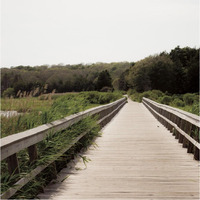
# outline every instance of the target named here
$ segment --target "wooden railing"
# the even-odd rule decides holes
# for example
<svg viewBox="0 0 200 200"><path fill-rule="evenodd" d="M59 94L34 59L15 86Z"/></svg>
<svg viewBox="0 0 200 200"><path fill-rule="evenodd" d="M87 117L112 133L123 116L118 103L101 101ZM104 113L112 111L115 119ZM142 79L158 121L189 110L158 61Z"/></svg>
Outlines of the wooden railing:
<svg viewBox="0 0 200 200"><path fill-rule="evenodd" d="M194 154L194 158L195 160L199 160L199 152L200 148L199 137L199 133L200 121L199 116L183 111L179 109L173 108L169 106L161 104L158 103L144 97L142 101L143 103L155 117L159 121L171 132L172 132L176 139L178 139L179 143L182 143L184 148L187 148L187 152L189 153L193 153Z"/></svg>
<svg viewBox="0 0 200 200"><path fill-rule="evenodd" d="M1 161L6 159L8 165L8 169L10 174L16 174L20 173L20 170L18 162L17 153L22 150L27 148L29 156L30 162L31 163L37 159L37 144L46 138L49 133L53 134L59 131L63 130L67 128L88 116L98 115L98 125L103 126L110 121L113 117L127 101L125 97L121 99L116 101L112 103L93 108L87 110L64 118L60 120L57 120L48 124L45 124L35 128L19 133L12 135L6 137L1 139ZM6 199L12 196L20 189L54 161L54 160L44 165L41 165L37 167L28 174L15 183L13 187L9 189L1 195L1 199ZM59 152L57 158L63 154L82 138L87 132L82 133L67 146L63 150Z"/></svg>

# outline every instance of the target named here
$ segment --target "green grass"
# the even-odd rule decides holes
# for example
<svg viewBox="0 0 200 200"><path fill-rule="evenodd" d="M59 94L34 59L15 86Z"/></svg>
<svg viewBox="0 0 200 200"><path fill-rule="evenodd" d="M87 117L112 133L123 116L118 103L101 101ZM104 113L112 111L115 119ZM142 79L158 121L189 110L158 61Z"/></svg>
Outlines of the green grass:
<svg viewBox="0 0 200 200"><path fill-rule="evenodd" d="M28 113L36 111L40 111L42 109L49 109L51 106L53 102L53 100L41 100L37 97L27 97L25 98L15 98L17 99L11 98L2 98L1 101L1 110L6 111L12 111L14 110L20 113Z"/></svg>
<svg viewBox="0 0 200 200"><path fill-rule="evenodd" d="M20 132L36 127L43 124L51 122L55 120L60 119L72 114L77 113L84 110L114 101L122 97L121 93L111 93L89 92L80 92L82 93L71 94L73 93L62 95L58 95L54 98L44 100L40 97L36 98L31 98L9 99L2 99L2 110L15 110L24 113L21 115L9 118L1 117L2 126L1 127L1 137L3 137Z"/></svg>
<svg viewBox="0 0 200 200"><path fill-rule="evenodd" d="M48 182L52 180L56 176L55 171L55 166L58 171L64 167L65 167L67 163L71 160L78 151L83 148L87 148L93 142L93 138L99 136L99 132L100 128L97 124L95 118L89 117L63 131L57 133L53 135L50 133L46 138L46 139L37 144L38 156L38 160L34 163L30 165L29 160L28 152L25 150L20 151L18 154L18 158L20 169L20 175L9 175L7 168L6 161L1 162L1 193L5 192L8 188L12 187L15 182L29 173L35 168L40 165L46 164L52 161L57 160L52 166L52 164L39 175L31 181L18 192L13 198L18 199L30 199L35 197ZM86 136L85 136L65 153L65 154L60 157L56 159L58 152L65 148L78 136L83 132L87 132ZM83 158L83 163L87 162L87 158Z"/></svg>

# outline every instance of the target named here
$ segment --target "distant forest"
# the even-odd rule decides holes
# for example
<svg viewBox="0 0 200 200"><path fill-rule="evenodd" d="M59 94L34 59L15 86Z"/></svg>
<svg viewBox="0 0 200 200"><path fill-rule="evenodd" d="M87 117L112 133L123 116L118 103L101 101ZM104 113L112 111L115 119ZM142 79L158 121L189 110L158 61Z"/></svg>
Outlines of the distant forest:
<svg viewBox="0 0 200 200"><path fill-rule="evenodd" d="M29 93L37 89L36 96L40 94L52 92L54 89L57 93L70 92L91 91L96 90L100 91L115 90L122 90L126 91L129 89L133 89L139 92L156 89L173 94L194 93L199 91L199 49L187 47L181 49L179 46L169 52L165 52L145 58L137 62L125 62L105 63L66 65L54 65L50 66L46 65L30 67L32 66L20 66L8 68L1 68L1 95L6 96L11 96L16 97L19 91Z"/></svg>

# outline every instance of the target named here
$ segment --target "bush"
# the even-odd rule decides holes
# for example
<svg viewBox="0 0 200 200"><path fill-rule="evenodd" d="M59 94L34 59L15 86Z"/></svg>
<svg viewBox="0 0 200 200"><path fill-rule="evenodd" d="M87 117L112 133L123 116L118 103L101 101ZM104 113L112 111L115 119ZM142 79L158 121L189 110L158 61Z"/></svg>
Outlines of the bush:
<svg viewBox="0 0 200 200"><path fill-rule="evenodd" d="M165 94L158 90L153 90L151 91L146 91L140 94L139 97L139 102L141 102L143 97L149 98L150 99L156 101Z"/></svg>
<svg viewBox="0 0 200 200"><path fill-rule="evenodd" d="M99 102L97 103L102 104L104 104L109 103L118 99L122 98L122 95L119 93L102 93L99 98Z"/></svg>
<svg viewBox="0 0 200 200"><path fill-rule="evenodd" d="M99 100L99 96L100 96L99 92L93 91L91 92L81 92L80 95L87 101L92 104L98 104Z"/></svg>
<svg viewBox="0 0 200 200"><path fill-rule="evenodd" d="M139 102L142 102L142 99L143 97L148 98L151 96L150 91L146 91L142 93L139 95Z"/></svg>
<svg viewBox="0 0 200 200"><path fill-rule="evenodd" d="M138 98L139 100L139 95L140 94L136 93L130 96L130 97L132 101L136 101L139 102Z"/></svg>
<svg viewBox="0 0 200 200"><path fill-rule="evenodd" d="M153 92L154 96L161 97L165 94L159 90L152 90L152 94Z"/></svg>
<svg viewBox="0 0 200 200"><path fill-rule="evenodd" d="M133 95L134 93L138 93L134 90L132 89L129 89L127 93L128 93L129 96Z"/></svg>
<svg viewBox="0 0 200 200"><path fill-rule="evenodd" d="M102 92L112 92L113 89L110 87L106 87L108 86L104 87L99 91Z"/></svg>
<svg viewBox="0 0 200 200"><path fill-rule="evenodd" d="M3 97L9 97L9 98L13 96L14 96L15 92L14 94L14 88L7 88L3 93Z"/></svg>
<svg viewBox="0 0 200 200"><path fill-rule="evenodd" d="M109 103L118 99L122 98L122 94L119 92L103 92L105 93L101 92L94 91L90 92L82 92L81 94L82 98L88 102L88 103L93 104L104 104Z"/></svg>
<svg viewBox="0 0 200 200"><path fill-rule="evenodd" d="M174 99L172 103L172 105L179 107L184 107L185 105L185 104L182 100L178 99Z"/></svg>
<svg viewBox="0 0 200 200"><path fill-rule="evenodd" d="M195 100L195 96L197 95L194 94L187 93L183 95L183 99L186 105L192 105L193 104Z"/></svg>
<svg viewBox="0 0 200 200"><path fill-rule="evenodd" d="M164 97L160 97L160 102L163 104L170 105L168 104L172 101L172 97L168 96L162 96Z"/></svg>
<svg viewBox="0 0 200 200"><path fill-rule="evenodd" d="M129 95L132 94L131 97L132 100L135 101L141 102L143 97L145 97L155 101L159 99L158 98L164 95L161 91L158 90L146 91L142 93L139 93L133 90L129 90Z"/></svg>
<svg viewBox="0 0 200 200"><path fill-rule="evenodd" d="M200 115L200 112L199 107L200 107L199 103L196 103L192 106L191 113L198 115Z"/></svg>

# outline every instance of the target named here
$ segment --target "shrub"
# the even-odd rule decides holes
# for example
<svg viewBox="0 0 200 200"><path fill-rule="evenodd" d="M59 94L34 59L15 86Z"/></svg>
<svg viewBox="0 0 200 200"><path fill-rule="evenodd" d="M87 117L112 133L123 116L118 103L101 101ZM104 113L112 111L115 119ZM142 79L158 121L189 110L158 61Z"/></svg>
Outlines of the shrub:
<svg viewBox="0 0 200 200"><path fill-rule="evenodd" d="M135 90L131 89L129 89L127 93L128 93L129 97L130 96L134 94L137 93Z"/></svg>
<svg viewBox="0 0 200 200"><path fill-rule="evenodd" d="M184 107L185 105L185 104L182 100L178 99L174 99L172 103L172 105L179 107Z"/></svg>
<svg viewBox="0 0 200 200"><path fill-rule="evenodd" d="M134 93L136 94L132 94L130 97L132 101L136 101L139 102L139 93Z"/></svg>
<svg viewBox="0 0 200 200"><path fill-rule="evenodd" d="M108 86L104 87L99 91L102 92L112 92L113 89L110 87L106 87Z"/></svg>
<svg viewBox="0 0 200 200"><path fill-rule="evenodd" d="M192 106L191 113L198 115L200 115L200 112L199 108L200 106L198 102L196 103Z"/></svg>
<svg viewBox="0 0 200 200"><path fill-rule="evenodd" d="M170 105L168 104L172 101L172 97L168 96L162 96L164 97L160 97L160 102L163 104Z"/></svg>
<svg viewBox="0 0 200 200"><path fill-rule="evenodd" d="M142 97L145 97L155 101L158 100L159 97L163 95L163 93L158 90L154 90L150 91L147 91L143 92L140 96L140 101L142 101Z"/></svg>
<svg viewBox="0 0 200 200"><path fill-rule="evenodd" d="M14 94L14 88L7 88L3 93L3 97L9 97L9 98L13 96L14 96L15 92Z"/></svg>
<svg viewBox="0 0 200 200"><path fill-rule="evenodd" d="M141 102L143 97L145 97L155 101L157 101L159 98L160 97L164 95L164 93L162 93L162 92L158 90L146 91L142 93L139 93L133 90L129 90L128 92L129 96L131 93L131 96L130 96L133 101L136 101Z"/></svg>
<svg viewBox="0 0 200 200"><path fill-rule="evenodd" d="M94 91L90 92L81 92L80 95L87 101L92 104L98 104L99 100L99 98L100 94L98 92Z"/></svg>
<svg viewBox="0 0 200 200"><path fill-rule="evenodd" d="M139 95L139 102L141 102L143 97L148 98L152 95L150 93L152 92L148 91L146 91L142 93Z"/></svg>
<svg viewBox="0 0 200 200"><path fill-rule="evenodd" d="M152 90L152 94L153 93L155 97L156 95L158 100L158 97L161 97L165 94L159 90Z"/></svg>
<svg viewBox="0 0 200 200"><path fill-rule="evenodd" d="M197 95L194 94L187 93L183 95L183 99L186 105L192 105L193 104L195 100L195 96Z"/></svg>
<svg viewBox="0 0 200 200"><path fill-rule="evenodd" d="M101 104L104 104L109 103L118 99L122 97L123 96L119 93L102 93L99 98L99 102L97 103Z"/></svg>

